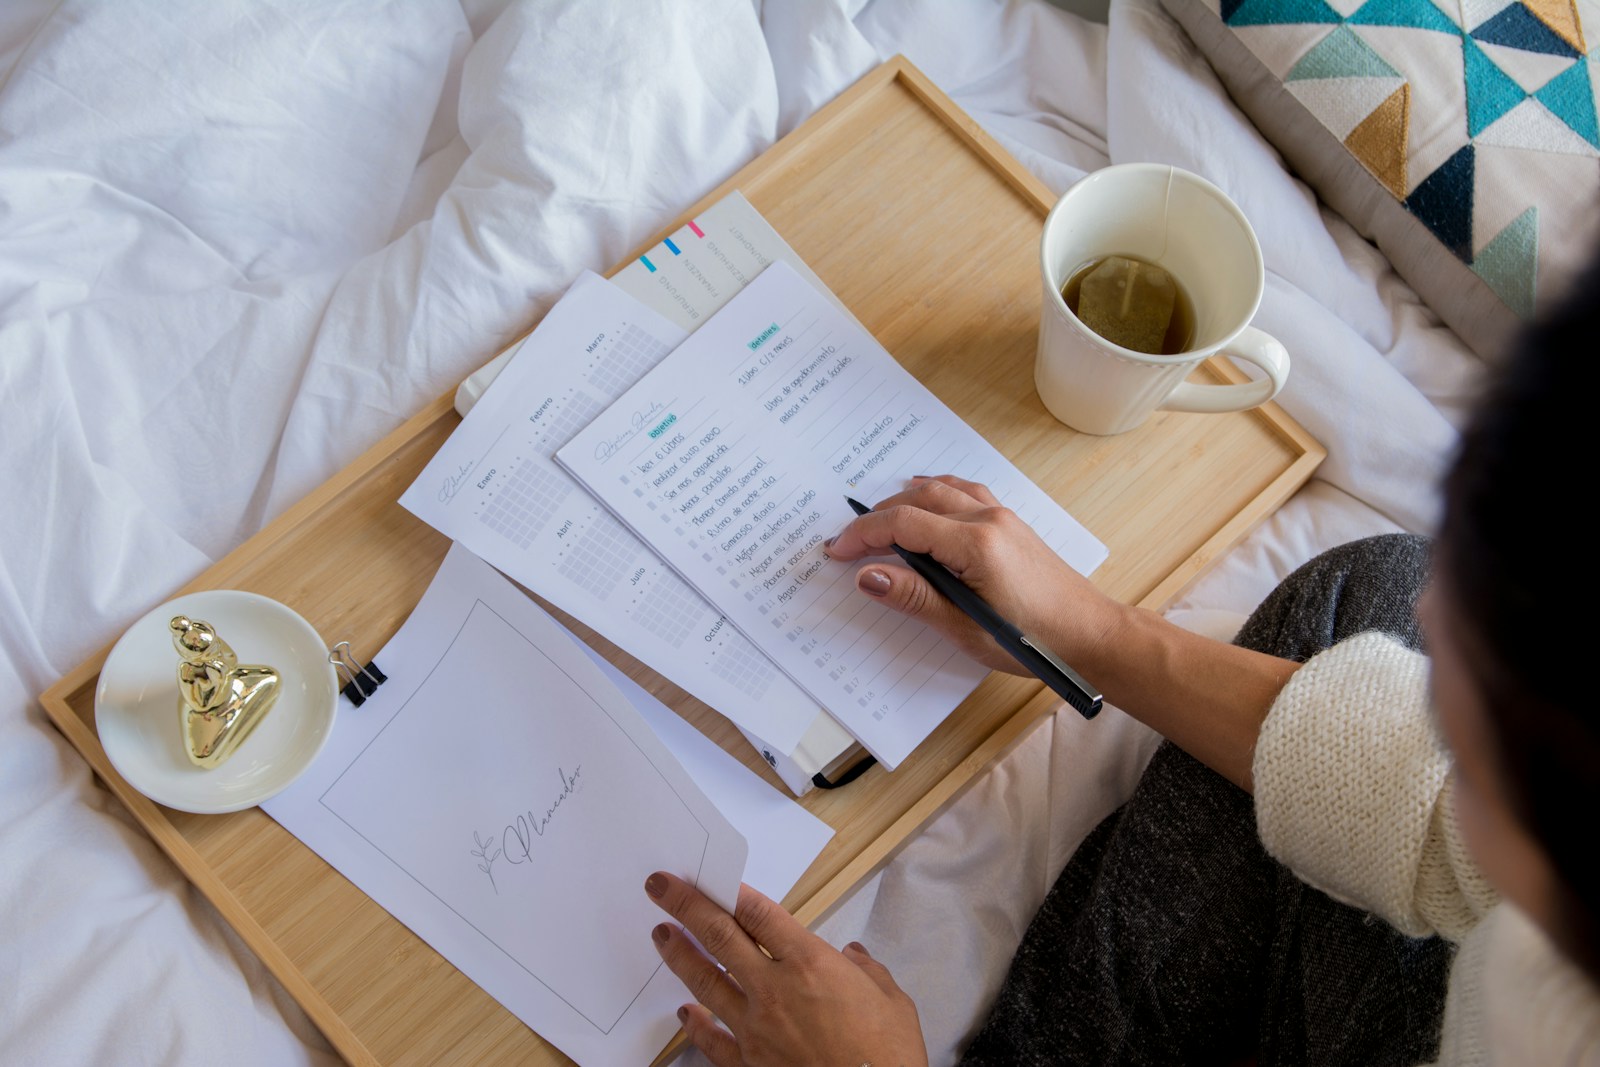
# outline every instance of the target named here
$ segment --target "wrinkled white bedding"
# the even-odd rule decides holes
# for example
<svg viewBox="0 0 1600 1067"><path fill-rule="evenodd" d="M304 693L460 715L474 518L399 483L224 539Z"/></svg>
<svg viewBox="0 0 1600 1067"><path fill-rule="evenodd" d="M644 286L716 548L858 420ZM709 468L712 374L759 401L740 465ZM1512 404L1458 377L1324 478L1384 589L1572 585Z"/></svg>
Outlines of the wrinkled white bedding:
<svg viewBox="0 0 1600 1067"><path fill-rule="evenodd" d="M551 302L581 268L607 266L886 56L903 51L1054 189L1109 160L1160 159L1206 174L1237 199L1261 235L1270 277L1258 323L1286 342L1295 364L1283 404L1330 448L1319 478L1184 597L1185 618L1222 632L1279 578L1320 548L1371 532L1426 529L1476 363L1366 244L1291 179L1153 0L1126 0L1098 27L1035 2L581 0L508 6L504 0L411 0L390 4L230 0L104 4L18 0L0 6L0 760L0 1063L279 1064L333 1059L296 1007L92 777L37 707L35 694L497 350ZM1130 789L1154 739L1111 713L1087 725L1069 714L1042 725L822 927L835 941L862 938L918 999L936 1062L946 1061L980 1016L1030 915L1077 840Z"/></svg>

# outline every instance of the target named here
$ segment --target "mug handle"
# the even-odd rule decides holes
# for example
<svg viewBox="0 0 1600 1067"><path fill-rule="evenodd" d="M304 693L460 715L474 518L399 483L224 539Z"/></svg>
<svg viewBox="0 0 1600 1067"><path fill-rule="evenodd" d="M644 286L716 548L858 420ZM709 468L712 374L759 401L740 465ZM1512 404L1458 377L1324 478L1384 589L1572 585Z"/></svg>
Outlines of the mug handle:
<svg viewBox="0 0 1600 1067"><path fill-rule="evenodd" d="M1286 383L1290 362L1288 354L1283 345L1269 334L1248 325L1228 347L1216 354L1243 359L1261 368L1267 374L1266 378L1246 383L1221 385L1181 382L1159 407L1166 410L1190 412L1217 413L1240 411L1258 406L1274 398Z"/></svg>

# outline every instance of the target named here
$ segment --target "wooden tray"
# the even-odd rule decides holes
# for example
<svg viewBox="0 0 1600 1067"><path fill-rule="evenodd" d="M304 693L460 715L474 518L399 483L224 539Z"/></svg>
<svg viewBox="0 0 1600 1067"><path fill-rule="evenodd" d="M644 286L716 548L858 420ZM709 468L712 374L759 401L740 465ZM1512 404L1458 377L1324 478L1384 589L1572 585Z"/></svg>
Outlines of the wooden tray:
<svg viewBox="0 0 1600 1067"><path fill-rule="evenodd" d="M1235 416L1160 414L1136 431L1107 439L1078 434L1048 416L1031 384L1039 311L1037 248L1043 218L1055 197L902 57L882 65L665 229L638 254L732 189L740 189L889 351L1107 544L1111 554L1093 580L1122 601L1160 608L1305 482L1325 452L1274 405ZM159 807L127 785L110 765L95 733L93 695L104 651L63 678L41 698L50 716L110 788L279 978L345 1058L354 1063L565 1064L562 1056L260 810L201 817ZM448 396L440 398L185 588L250 589L293 606L331 642L348 638L364 651L380 649L414 606L446 551L448 541L394 503L458 422ZM1056 702L1036 681L994 675L892 776L877 767L844 789L812 792L802 802L839 833L784 903L808 924L822 915ZM763 763L728 722L560 612L555 614L711 737L777 784ZM1231 365L1216 360L1196 373L1217 380L1244 380Z"/></svg>

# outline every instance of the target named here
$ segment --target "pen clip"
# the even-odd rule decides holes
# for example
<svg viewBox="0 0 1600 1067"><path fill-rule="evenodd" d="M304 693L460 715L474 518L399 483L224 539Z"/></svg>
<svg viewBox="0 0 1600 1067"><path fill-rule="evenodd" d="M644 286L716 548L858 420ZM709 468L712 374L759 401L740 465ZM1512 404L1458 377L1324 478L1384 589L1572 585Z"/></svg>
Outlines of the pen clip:
<svg viewBox="0 0 1600 1067"><path fill-rule="evenodd" d="M1028 635L1024 634L1020 637L1021 643L1050 664L1069 684L1064 687L1053 685L1049 686L1086 719L1093 718L1103 707L1103 695L1052 651Z"/></svg>

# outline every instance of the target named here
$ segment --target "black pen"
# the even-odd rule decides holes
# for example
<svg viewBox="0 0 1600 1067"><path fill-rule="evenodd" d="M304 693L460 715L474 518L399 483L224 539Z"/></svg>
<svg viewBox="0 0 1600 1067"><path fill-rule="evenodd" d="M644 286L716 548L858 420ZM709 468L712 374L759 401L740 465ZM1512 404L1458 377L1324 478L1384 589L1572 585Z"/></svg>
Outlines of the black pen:
<svg viewBox="0 0 1600 1067"><path fill-rule="evenodd" d="M1026 635L1003 617L931 555L907 550L896 544L892 548L909 566L983 629L1009 654L1086 718L1093 718L1102 707L1104 697L1075 671L1041 643ZM846 500L857 515L864 515L873 510L847 495Z"/></svg>

